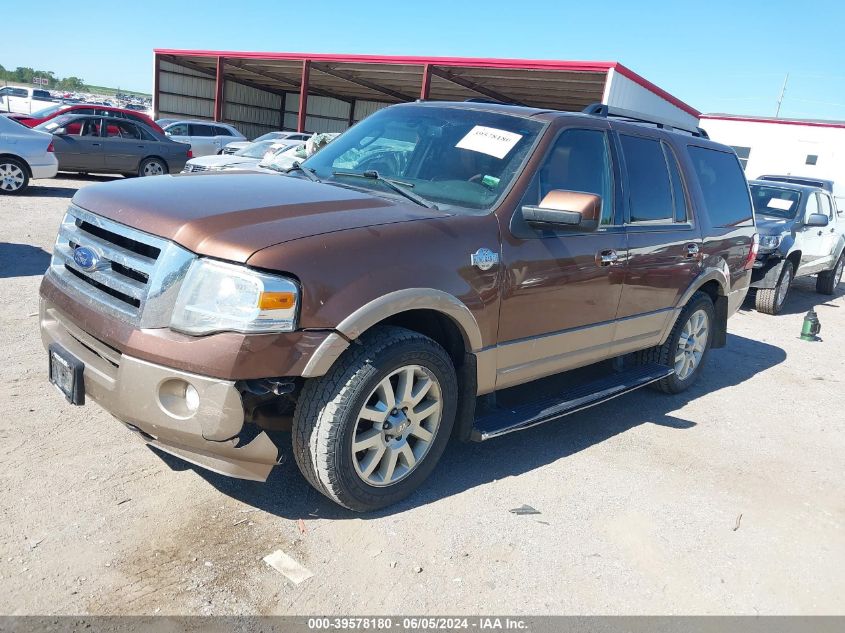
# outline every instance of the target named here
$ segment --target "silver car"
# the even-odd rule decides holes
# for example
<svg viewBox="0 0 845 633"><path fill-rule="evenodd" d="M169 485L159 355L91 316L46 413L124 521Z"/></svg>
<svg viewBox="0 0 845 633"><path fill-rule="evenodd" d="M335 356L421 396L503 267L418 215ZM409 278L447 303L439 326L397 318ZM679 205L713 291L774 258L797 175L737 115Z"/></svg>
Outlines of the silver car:
<svg viewBox="0 0 845 633"><path fill-rule="evenodd" d="M50 134L33 130L8 117L0 117L0 195L19 194L27 188L31 179L52 178L57 174L58 163L51 144L53 139Z"/></svg>
<svg viewBox="0 0 845 633"><path fill-rule="evenodd" d="M180 172L191 155L191 147L171 140L160 132L138 122L112 117L73 115L61 115L39 125L35 129L53 134L53 142L60 171L87 173L116 173L128 176L150 176Z"/></svg>
<svg viewBox="0 0 845 633"><path fill-rule="evenodd" d="M190 144L195 157L218 154L224 146L231 142L243 141L247 140L236 128L228 124L204 121L179 121L168 124L164 129L165 134L174 141Z"/></svg>

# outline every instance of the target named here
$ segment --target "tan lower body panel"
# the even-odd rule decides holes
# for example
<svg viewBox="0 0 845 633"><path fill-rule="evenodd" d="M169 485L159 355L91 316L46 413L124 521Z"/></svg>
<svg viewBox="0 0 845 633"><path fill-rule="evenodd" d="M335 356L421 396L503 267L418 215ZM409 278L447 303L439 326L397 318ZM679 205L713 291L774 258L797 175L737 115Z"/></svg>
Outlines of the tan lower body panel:
<svg viewBox="0 0 845 633"><path fill-rule="evenodd" d="M85 364L83 378L86 398L94 401L116 418L140 431L148 442L187 461L230 476L264 481L278 458L278 449L264 432L245 445L239 447L237 437L244 425L244 414L240 394L233 382L194 374L151 363L122 354L85 332L49 303L41 301L41 332L44 346L55 342ZM192 411L185 408L179 392L187 385L193 386L197 393L198 406Z"/></svg>

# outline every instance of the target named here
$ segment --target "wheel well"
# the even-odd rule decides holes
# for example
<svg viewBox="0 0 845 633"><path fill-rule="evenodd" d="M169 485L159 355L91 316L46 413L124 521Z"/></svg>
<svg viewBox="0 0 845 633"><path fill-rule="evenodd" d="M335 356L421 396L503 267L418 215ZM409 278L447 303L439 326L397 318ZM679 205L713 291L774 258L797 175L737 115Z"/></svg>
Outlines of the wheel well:
<svg viewBox="0 0 845 633"><path fill-rule="evenodd" d="M467 346L462 332L458 325L450 318L442 313L435 310L421 309L402 312L387 318L379 324L387 324L405 328L422 334L434 340L444 348L457 368L463 365Z"/></svg>
<svg viewBox="0 0 845 633"><path fill-rule="evenodd" d="M728 312L728 300L721 285L717 280L711 280L701 286L698 290L708 295L713 303L715 312L716 322L713 337L711 344L714 348L724 347L726 343Z"/></svg>
<svg viewBox="0 0 845 633"><path fill-rule="evenodd" d="M711 280L704 284L699 288L699 291L706 293L711 299L715 304L720 296L724 296L721 285L715 280Z"/></svg>
<svg viewBox="0 0 845 633"><path fill-rule="evenodd" d="M802 252L800 251L793 251L785 258L793 264L794 271L798 271L797 270L800 264Z"/></svg>
<svg viewBox="0 0 845 633"><path fill-rule="evenodd" d="M9 158L13 159L22 164L25 168L27 172L28 177L32 178L32 171L30 166L26 160L16 155L8 153L0 153L0 159L5 158Z"/></svg>

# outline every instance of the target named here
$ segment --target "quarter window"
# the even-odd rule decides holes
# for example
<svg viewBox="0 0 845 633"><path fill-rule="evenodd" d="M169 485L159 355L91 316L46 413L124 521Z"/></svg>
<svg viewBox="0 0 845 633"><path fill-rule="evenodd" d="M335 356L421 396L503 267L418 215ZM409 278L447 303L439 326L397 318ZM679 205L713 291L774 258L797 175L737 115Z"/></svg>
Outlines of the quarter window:
<svg viewBox="0 0 845 633"><path fill-rule="evenodd" d="M215 135L220 136L232 136L232 133L226 128L218 126L215 126L214 129Z"/></svg>
<svg viewBox="0 0 845 633"><path fill-rule="evenodd" d="M628 197L630 208L630 219L631 223L646 222L671 222L675 216L671 185L665 157L660 141L625 135L619 135L625 158L625 164L627 173Z"/></svg>
<svg viewBox="0 0 845 633"><path fill-rule="evenodd" d="M689 155L700 186L711 225L715 227L737 226L753 223L753 214L748 185L737 157L734 153L696 146L689 146Z"/></svg>

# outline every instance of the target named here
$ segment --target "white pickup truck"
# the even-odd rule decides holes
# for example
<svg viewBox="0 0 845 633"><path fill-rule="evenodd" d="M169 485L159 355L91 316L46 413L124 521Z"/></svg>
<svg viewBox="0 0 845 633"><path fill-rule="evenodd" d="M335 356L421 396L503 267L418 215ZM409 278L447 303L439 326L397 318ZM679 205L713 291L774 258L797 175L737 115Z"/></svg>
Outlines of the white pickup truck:
<svg viewBox="0 0 845 633"><path fill-rule="evenodd" d="M52 98L48 90L25 87L6 86L0 89L0 112L6 112L30 114L37 111L55 104L56 100Z"/></svg>

